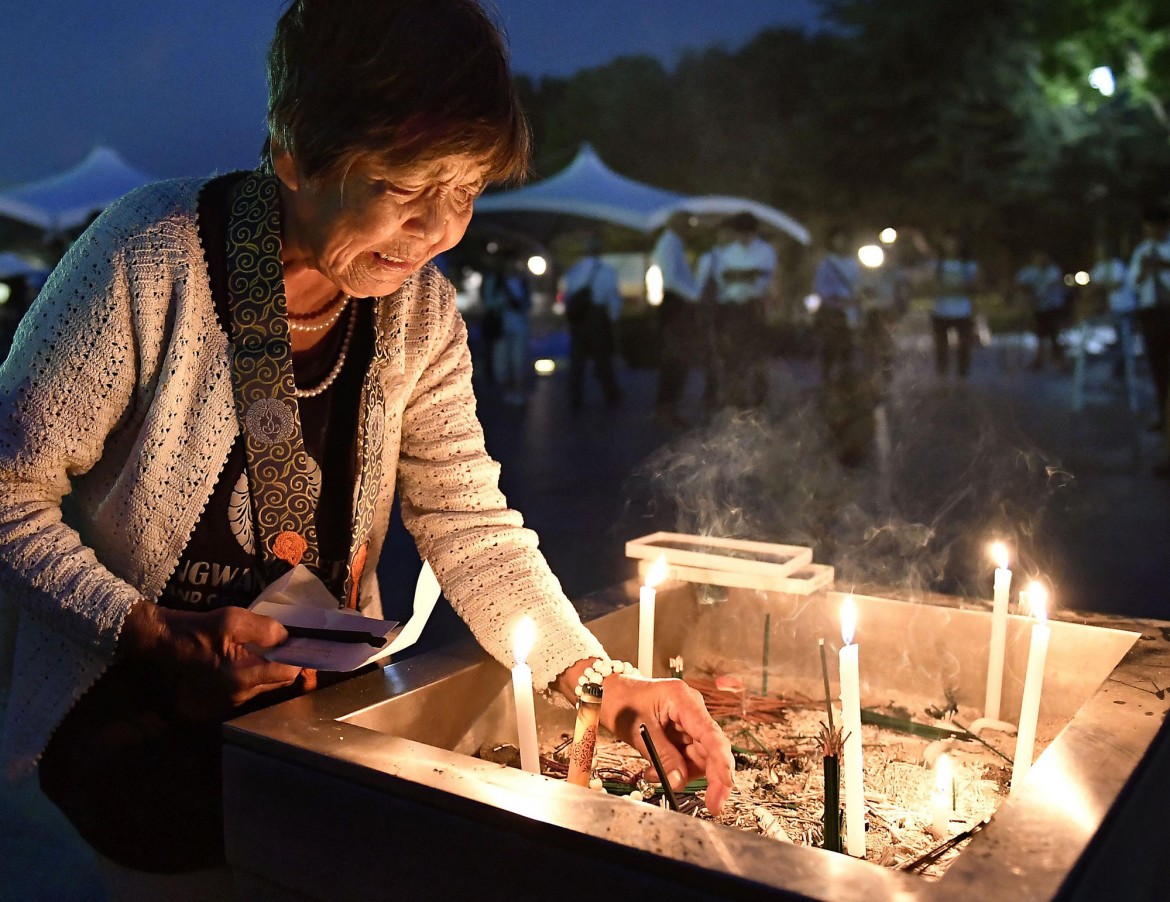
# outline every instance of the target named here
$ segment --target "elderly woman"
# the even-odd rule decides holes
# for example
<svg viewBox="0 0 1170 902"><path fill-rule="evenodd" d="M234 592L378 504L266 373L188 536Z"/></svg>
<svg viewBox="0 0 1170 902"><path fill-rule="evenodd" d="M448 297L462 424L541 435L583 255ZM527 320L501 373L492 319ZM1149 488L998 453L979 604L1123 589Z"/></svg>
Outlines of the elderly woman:
<svg viewBox="0 0 1170 902"><path fill-rule="evenodd" d="M116 203L72 246L24 322L0 378L0 551L5 610L18 619L3 751L8 774L30 773L39 761L41 785L95 848L129 868L176 872L217 865L223 856L219 804L219 722L245 706L311 687L315 676L263 657L288 637L281 624L244 608L266 584L299 562L314 571L343 604L377 617L380 609L375 570L397 489L405 522L454 606L490 654L508 663L510 629L525 613L535 619L541 637L530 658L537 687L572 698L579 676L606 652L580 622L515 511L507 509L475 415L466 334L451 287L427 261L460 241L484 185L525 172L529 140L498 33L474 0L296 0L281 17L269 55L269 147L258 170L147 186ZM647 720L675 783L706 773L709 807L717 811L730 791L733 767L728 742L685 684L622 674L605 677L604 724L641 750L633 725Z"/></svg>

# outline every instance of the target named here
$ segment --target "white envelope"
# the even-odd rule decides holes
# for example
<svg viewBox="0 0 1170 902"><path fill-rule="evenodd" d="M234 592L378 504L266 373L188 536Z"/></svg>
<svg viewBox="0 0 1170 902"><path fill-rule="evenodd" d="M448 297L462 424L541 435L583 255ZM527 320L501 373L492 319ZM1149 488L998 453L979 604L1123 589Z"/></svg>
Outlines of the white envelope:
<svg viewBox="0 0 1170 902"><path fill-rule="evenodd" d="M339 608L336 599L313 573L302 565L298 565L266 588L248 608L254 612L274 618L286 626L293 626L366 632L386 639L381 649L362 643L346 643L310 638L291 638L278 647L263 650L264 657L269 660L290 665L337 672L348 672L390 655L392 651L391 641L401 631L398 622L365 617L347 609Z"/></svg>

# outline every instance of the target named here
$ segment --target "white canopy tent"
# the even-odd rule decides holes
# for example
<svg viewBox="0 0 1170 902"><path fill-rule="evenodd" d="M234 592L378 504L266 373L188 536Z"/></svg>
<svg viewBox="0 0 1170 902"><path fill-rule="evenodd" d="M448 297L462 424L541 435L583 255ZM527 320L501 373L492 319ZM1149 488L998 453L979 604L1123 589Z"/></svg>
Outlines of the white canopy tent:
<svg viewBox="0 0 1170 902"><path fill-rule="evenodd" d="M607 167L589 143L584 143L569 166L549 178L531 185L481 198L476 205L476 214L545 214L586 218L614 224L644 232L650 230L649 218L657 209L684 200L684 195L650 186L619 175Z"/></svg>
<svg viewBox="0 0 1170 902"><path fill-rule="evenodd" d="M100 146L94 148L84 160L74 167L44 179L11 188L0 195L0 214L37 227L51 234L77 229L85 225L91 217L128 192L154 181L152 177L130 166L112 149Z"/></svg>
<svg viewBox="0 0 1170 902"><path fill-rule="evenodd" d="M584 218L615 224L646 233L662 227L675 213L682 212L705 218L730 216L742 212L751 212L761 223L806 245L811 242L808 230L791 217L777 209L750 199L727 196L689 196L637 182L609 169L590 144L584 143L569 166L549 178L531 185L481 198L476 205L476 215L484 222L505 222L525 231L539 234L546 240L563 227L565 218Z"/></svg>
<svg viewBox="0 0 1170 902"><path fill-rule="evenodd" d="M711 195L687 197L657 210L649 217L648 229L655 229L665 225L670 218L677 213L685 213L700 217L722 218L744 212L752 213L765 227L770 227L793 238L805 246L811 243L811 235L805 227L791 217L777 209L759 202L739 197Z"/></svg>

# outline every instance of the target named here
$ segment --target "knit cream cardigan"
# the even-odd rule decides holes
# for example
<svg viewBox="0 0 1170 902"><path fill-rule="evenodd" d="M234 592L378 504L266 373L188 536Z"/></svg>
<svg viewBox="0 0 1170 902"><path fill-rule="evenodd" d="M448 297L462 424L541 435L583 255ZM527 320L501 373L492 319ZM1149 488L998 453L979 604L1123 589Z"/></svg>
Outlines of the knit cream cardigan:
<svg viewBox="0 0 1170 902"><path fill-rule="evenodd" d="M14 778L30 773L57 725L111 663L126 614L137 598L157 599L171 575L218 478L238 431L232 396L228 339L217 321L195 215L202 180L177 180L142 188L113 205L67 253L22 323L0 380L0 608L16 621L10 692L0 751L5 771ZM376 336L391 362L366 376L383 380L387 401L382 482L360 594L363 612L380 612L376 567L397 482L405 522L454 607L489 653L511 666L511 628L523 613L535 618L539 639L530 657L535 685L544 687L573 662L605 652L579 620L537 548L537 540L498 490L498 465L487 455L475 410L465 326L455 307L453 287L429 265L378 305Z"/></svg>

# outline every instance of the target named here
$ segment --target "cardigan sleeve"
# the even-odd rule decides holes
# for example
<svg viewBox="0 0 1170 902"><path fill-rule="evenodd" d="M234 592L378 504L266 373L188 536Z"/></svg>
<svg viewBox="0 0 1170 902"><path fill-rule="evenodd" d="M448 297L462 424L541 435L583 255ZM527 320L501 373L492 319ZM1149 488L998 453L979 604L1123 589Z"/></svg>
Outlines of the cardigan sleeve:
<svg viewBox="0 0 1170 902"><path fill-rule="evenodd" d="M543 689L571 665L584 658L604 656L604 648L582 623L539 551L536 534L524 528L520 514L510 509L498 485L499 466L486 452L482 430L476 417L465 325L455 306L453 288L444 279L439 282L442 297L427 362L405 408L399 464L399 482L404 522L426 560L430 561L448 599L484 648L505 666L513 666L512 630L526 613L534 619L538 639L529 658L535 687Z"/></svg>
<svg viewBox="0 0 1170 902"><path fill-rule="evenodd" d="M135 385L136 349L124 252L115 232L99 220L71 247L20 324L10 354L0 371L0 582L6 599L12 599L56 632L105 658L112 657L123 620L139 593L104 567L76 532L62 521L61 501L70 490L70 478L87 471L99 460L107 437L131 404Z"/></svg>

